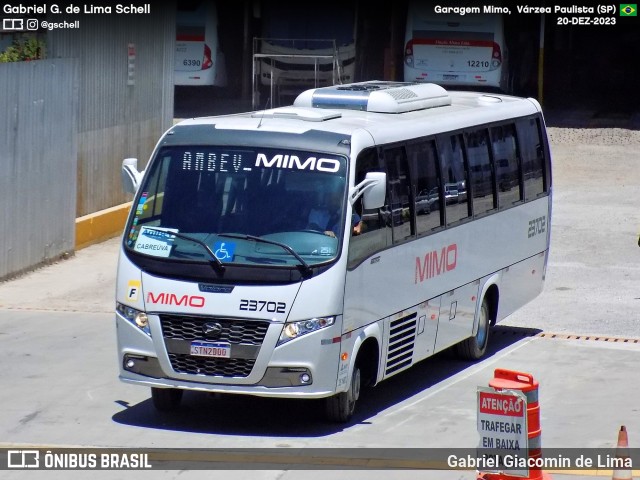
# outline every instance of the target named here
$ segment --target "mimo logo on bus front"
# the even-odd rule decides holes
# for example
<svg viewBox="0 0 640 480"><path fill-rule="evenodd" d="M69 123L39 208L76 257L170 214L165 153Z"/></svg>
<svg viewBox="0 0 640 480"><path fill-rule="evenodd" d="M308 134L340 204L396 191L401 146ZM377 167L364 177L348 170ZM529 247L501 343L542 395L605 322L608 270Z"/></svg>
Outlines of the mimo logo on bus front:
<svg viewBox="0 0 640 480"><path fill-rule="evenodd" d="M302 162L299 157L295 155L277 154L270 159L263 153L258 153L256 160L256 167L263 166L267 168L273 167L305 170L305 169L322 171L332 173L338 172L340 168L340 164L339 160L326 158L309 157Z"/></svg>
<svg viewBox="0 0 640 480"><path fill-rule="evenodd" d="M189 306L195 308L203 308L205 304L205 299L203 296L193 295L187 295L177 296L176 294L164 292L156 294L149 292L147 296L147 303L164 305L185 306Z"/></svg>

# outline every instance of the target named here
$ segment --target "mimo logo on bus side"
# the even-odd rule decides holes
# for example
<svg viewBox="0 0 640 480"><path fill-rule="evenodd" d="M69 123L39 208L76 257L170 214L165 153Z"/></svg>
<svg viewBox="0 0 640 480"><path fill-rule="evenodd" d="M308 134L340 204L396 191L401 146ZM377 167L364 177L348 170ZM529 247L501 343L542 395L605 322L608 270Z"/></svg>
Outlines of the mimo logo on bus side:
<svg viewBox="0 0 640 480"><path fill-rule="evenodd" d="M437 250L429 251L422 257L416 257L415 266L415 276L414 283L416 284L455 269L457 265L457 244L454 243L442 248L439 254Z"/></svg>

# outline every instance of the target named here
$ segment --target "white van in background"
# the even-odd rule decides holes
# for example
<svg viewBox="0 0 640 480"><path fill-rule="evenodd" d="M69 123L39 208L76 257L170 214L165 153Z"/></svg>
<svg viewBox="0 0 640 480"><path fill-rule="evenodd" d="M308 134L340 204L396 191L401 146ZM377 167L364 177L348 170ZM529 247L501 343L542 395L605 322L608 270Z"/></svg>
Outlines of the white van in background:
<svg viewBox="0 0 640 480"><path fill-rule="evenodd" d="M226 82L223 56L219 49L218 34L218 17L215 3L197 0L178 2L176 17L176 43L174 85L225 86Z"/></svg>
<svg viewBox="0 0 640 480"><path fill-rule="evenodd" d="M508 80L507 53L504 36L502 14L469 14L463 15L434 12L434 7L419 1L411 1L408 8L404 58L404 80L408 82L430 82L450 86L492 87L506 91Z"/></svg>

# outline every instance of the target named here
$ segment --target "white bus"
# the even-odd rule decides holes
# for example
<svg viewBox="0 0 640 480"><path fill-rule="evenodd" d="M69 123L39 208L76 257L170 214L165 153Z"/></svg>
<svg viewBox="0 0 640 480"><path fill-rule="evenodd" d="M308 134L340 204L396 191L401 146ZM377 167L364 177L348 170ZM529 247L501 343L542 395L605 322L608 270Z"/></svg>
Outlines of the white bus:
<svg viewBox="0 0 640 480"><path fill-rule="evenodd" d="M409 3L405 36L404 69L404 81L409 82L431 82L447 86L491 87L506 91L508 83L507 52L503 28L503 19L501 14L471 14L435 13L434 6L418 0Z"/></svg>
<svg viewBox="0 0 640 480"><path fill-rule="evenodd" d="M136 193L122 243L118 269L116 319L121 380L150 387L154 404L160 411L178 408L183 390L295 398L325 398L328 419L345 422L351 417L362 387L374 385L453 345L464 359L479 359L486 351L491 326L539 295L545 278L551 225L551 161L541 106L533 99L448 91L434 84L364 82L305 91L291 106L250 113L186 120L172 127L159 141L145 174L137 172L135 159L125 159L122 173L126 190ZM503 188L494 176L497 151L509 168L501 168ZM419 192L430 192L429 209L418 208ZM456 185L456 201L445 201L445 185Z"/></svg>
<svg viewBox="0 0 640 480"><path fill-rule="evenodd" d="M223 58L218 46L218 20L216 3L201 0L178 1L176 16L176 41L174 79L174 84L180 86L225 86Z"/></svg>

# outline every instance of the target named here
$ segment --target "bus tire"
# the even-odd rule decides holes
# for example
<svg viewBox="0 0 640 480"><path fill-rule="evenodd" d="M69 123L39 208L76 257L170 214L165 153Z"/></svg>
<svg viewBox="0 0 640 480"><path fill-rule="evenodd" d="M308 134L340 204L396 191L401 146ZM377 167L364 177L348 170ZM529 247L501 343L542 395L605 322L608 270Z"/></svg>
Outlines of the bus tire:
<svg viewBox="0 0 640 480"><path fill-rule="evenodd" d="M151 387L152 400L155 408L159 411L164 412L168 412L175 411L180 405L183 394L183 390L171 388L161 388Z"/></svg>
<svg viewBox="0 0 640 480"><path fill-rule="evenodd" d="M490 318L488 300L484 298L479 312L478 329L476 335L468 338L457 345L457 353L459 357L465 360L477 360L483 357L486 352L489 340L490 326Z"/></svg>
<svg viewBox="0 0 640 480"><path fill-rule="evenodd" d="M337 423L344 423L350 420L355 410L356 403L360 395L361 386L361 372L359 367L356 363L351 379L349 388L346 392L342 392L326 399L325 408L326 416L329 421Z"/></svg>

